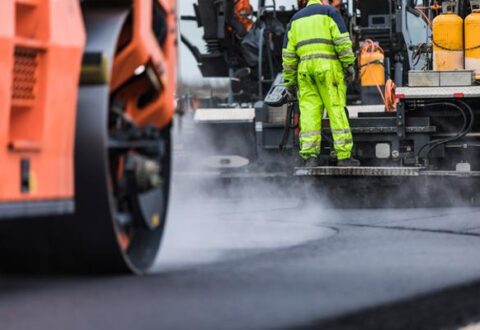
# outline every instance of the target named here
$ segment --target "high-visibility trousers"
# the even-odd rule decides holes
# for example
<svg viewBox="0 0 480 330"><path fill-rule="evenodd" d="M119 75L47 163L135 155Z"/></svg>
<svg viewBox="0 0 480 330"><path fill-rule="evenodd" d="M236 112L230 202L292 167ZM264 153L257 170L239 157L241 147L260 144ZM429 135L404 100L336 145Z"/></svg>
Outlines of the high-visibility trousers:
<svg viewBox="0 0 480 330"><path fill-rule="evenodd" d="M344 160L352 157L353 140L349 121L345 110L346 104L346 92L347 88L344 79L343 71L340 66L332 65L332 70L326 70L316 71L312 73L302 72L298 72L298 84L300 115L300 156L305 159L318 157L320 153L322 138L321 132L322 128L322 119L324 115L324 111L326 108L334 141L334 146L338 160Z"/></svg>

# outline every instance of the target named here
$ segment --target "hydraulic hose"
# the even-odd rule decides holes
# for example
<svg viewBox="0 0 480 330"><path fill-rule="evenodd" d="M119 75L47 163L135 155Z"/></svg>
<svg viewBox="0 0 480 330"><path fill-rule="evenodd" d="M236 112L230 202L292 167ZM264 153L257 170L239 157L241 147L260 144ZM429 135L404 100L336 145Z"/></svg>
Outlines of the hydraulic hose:
<svg viewBox="0 0 480 330"><path fill-rule="evenodd" d="M385 104L385 108L387 112L392 112L396 110L398 101L395 91L396 91L396 86L392 79L388 79L385 85L385 100L384 98Z"/></svg>
<svg viewBox="0 0 480 330"><path fill-rule="evenodd" d="M474 122L474 116L473 111L470 106L466 103L462 101L458 101L458 103L459 103L465 107L468 111L470 116L470 121L467 126L459 136L448 139L445 139L448 141L443 142L439 142L434 144L428 149L426 157L430 156L429 155L434 149L443 144L457 140L466 136L472 130ZM469 120L468 119L467 115L463 112L465 123Z"/></svg>
<svg viewBox="0 0 480 330"><path fill-rule="evenodd" d="M260 28L259 48L258 53L259 58L258 65L258 89L259 97L263 99L263 57L264 43L264 39L265 27Z"/></svg>
<svg viewBox="0 0 480 330"><path fill-rule="evenodd" d="M447 102L431 103L425 104L425 107L442 106L449 106L456 109L462 114L463 120L463 126L461 130L454 136L449 138L433 140L426 144L418 151L417 156L420 157L424 149L428 147L428 148L424 158L428 158L429 154L435 149L439 146L462 138L466 136L470 132L473 127L474 121L474 116L473 111L470 106L466 103L462 101L456 101L468 110L470 117L470 122L469 122L467 114L464 108L452 102Z"/></svg>
<svg viewBox="0 0 480 330"><path fill-rule="evenodd" d="M459 106L451 102L441 102L439 103L433 103L425 104L425 107L442 106L450 106L461 112L464 121L462 129L453 137L451 138L439 139L431 141L424 145L419 151L417 155L419 158L424 149L430 146L427 153L424 157L428 157L429 153L435 148L442 144L450 142L450 140L455 140L461 137L462 133L466 131L468 125L467 121L468 121L465 111Z"/></svg>

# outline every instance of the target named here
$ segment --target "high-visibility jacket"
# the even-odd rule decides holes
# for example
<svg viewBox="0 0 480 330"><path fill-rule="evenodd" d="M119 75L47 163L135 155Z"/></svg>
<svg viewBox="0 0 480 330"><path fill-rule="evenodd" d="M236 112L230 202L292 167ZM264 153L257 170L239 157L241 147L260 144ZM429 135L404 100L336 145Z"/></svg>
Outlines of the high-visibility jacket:
<svg viewBox="0 0 480 330"><path fill-rule="evenodd" d="M345 23L338 10L331 6L326 5L322 5L320 0L310 0L307 6L294 15L288 26L284 41L284 45L282 54L283 62L283 69L285 85L290 86L297 86L297 71L307 71L308 62L315 61L317 66L322 66L329 67L326 62L331 61L340 61L343 68L347 68L355 63L355 56L352 50L352 43Z"/></svg>
<svg viewBox="0 0 480 330"><path fill-rule="evenodd" d="M352 157L353 139L348 119L345 112L347 88L344 79L344 70L355 63L355 56L352 49L352 44L344 22L338 10L328 5L321 5L319 0L310 0L307 6L294 15L288 27L283 54L284 81L287 86L298 86L298 90L300 114L300 155L305 159L318 157L321 151L322 139L322 119L326 108L329 117L334 147L338 161Z"/></svg>

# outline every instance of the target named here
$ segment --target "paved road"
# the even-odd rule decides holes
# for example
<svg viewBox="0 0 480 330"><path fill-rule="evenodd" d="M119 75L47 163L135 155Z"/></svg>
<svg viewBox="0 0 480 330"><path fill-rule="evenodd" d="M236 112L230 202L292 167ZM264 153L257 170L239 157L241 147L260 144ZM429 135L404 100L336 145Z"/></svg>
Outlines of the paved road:
<svg viewBox="0 0 480 330"><path fill-rule="evenodd" d="M276 187L251 189L242 194L227 195L195 190L192 186L175 184L169 222L162 251L159 257L155 274L144 278L124 277L0 277L0 330L21 329L86 329L261 329L306 327L317 328L318 324L328 329L448 328L467 324L480 314L477 298L480 294L480 208L349 210L329 209L314 200L302 201L294 197L276 196Z"/></svg>

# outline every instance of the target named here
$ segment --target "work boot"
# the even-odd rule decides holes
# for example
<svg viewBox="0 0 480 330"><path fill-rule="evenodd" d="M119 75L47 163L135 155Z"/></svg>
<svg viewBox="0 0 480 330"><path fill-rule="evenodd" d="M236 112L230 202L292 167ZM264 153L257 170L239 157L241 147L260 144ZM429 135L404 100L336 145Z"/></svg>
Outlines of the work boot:
<svg viewBox="0 0 480 330"><path fill-rule="evenodd" d="M337 165L339 167L358 167L361 165L359 160L356 159L352 157L344 160L338 160Z"/></svg>
<svg viewBox="0 0 480 330"><path fill-rule="evenodd" d="M319 163L317 159L315 158L310 158L305 161L304 166L308 168L317 167L319 166Z"/></svg>

